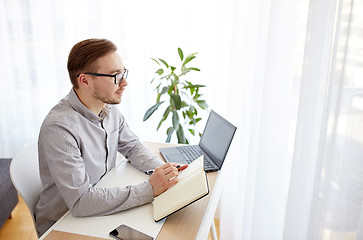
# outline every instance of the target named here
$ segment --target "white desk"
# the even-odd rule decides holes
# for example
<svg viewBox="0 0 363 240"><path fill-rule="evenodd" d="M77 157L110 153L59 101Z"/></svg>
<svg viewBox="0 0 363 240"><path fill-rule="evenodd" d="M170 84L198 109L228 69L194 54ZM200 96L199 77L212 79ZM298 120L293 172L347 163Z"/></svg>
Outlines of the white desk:
<svg viewBox="0 0 363 240"><path fill-rule="evenodd" d="M148 204L137 208L106 216L79 218L72 217L68 212L39 239L47 239L47 234L54 234L55 231L76 233L99 238L91 238L93 239L112 239L107 235L112 229L123 223L147 233L152 236L157 236L158 240L169 239L207 239L210 228L213 222L214 216L218 203L222 188L221 183L221 174L217 172L207 174L210 190L209 195L168 217L165 222L161 222L155 223L152 217L152 204ZM130 169L123 171L124 167L129 167L126 162L122 162L116 168L110 171L100 182L100 186L112 186L112 183L118 183L129 172L128 179L141 179L138 177L147 177L144 173ZM156 155L162 158L158 148L176 146L171 144L146 142L145 145ZM66 236L62 239L78 239ZM133 174L140 175L134 178ZM161 232L157 233L161 227ZM141 213L143 217L140 218ZM127 219L126 223L124 219Z"/></svg>

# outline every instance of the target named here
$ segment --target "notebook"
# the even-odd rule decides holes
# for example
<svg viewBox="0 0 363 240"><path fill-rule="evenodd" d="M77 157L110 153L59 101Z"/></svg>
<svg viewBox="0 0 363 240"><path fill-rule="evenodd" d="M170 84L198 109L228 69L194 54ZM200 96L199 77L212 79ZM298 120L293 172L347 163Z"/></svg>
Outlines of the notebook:
<svg viewBox="0 0 363 240"><path fill-rule="evenodd" d="M192 162L200 156L204 154L204 170L207 172L217 171L221 169L236 130L236 127L214 111L212 109L211 111L199 143L198 145L190 145L178 147L165 148L161 148L160 151L164 158L168 162L174 162L182 164L188 164Z"/></svg>
<svg viewBox="0 0 363 240"><path fill-rule="evenodd" d="M193 162L184 170L179 173L178 180L177 184L158 196L154 198L154 220L158 221L191 204L209 194L209 189L207 177L203 167L204 163L203 155L201 156Z"/></svg>

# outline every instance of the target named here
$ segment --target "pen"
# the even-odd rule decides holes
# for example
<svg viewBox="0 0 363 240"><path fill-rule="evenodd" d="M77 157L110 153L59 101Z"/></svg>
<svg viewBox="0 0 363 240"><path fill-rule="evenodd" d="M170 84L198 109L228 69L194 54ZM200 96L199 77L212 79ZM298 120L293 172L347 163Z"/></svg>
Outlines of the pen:
<svg viewBox="0 0 363 240"><path fill-rule="evenodd" d="M150 175L155 171L153 170L148 170L144 172L145 174ZM179 165L175 168L180 168L180 165Z"/></svg>

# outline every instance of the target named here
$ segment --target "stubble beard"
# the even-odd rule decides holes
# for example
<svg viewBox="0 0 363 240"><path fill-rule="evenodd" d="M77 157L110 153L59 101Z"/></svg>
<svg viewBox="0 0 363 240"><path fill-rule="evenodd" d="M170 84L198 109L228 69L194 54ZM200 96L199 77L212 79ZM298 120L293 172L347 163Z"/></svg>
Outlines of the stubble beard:
<svg viewBox="0 0 363 240"><path fill-rule="evenodd" d="M94 97L100 100L106 104L119 104L121 102L121 98L115 97L111 98L106 96L102 94L97 91L94 93Z"/></svg>

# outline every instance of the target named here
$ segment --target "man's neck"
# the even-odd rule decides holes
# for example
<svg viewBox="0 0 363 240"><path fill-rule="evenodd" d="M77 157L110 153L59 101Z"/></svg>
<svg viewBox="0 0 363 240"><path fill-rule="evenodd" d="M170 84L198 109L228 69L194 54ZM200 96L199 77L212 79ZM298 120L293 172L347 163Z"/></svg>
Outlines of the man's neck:
<svg viewBox="0 0 363 240"><path fill-rule="evenodd" d="M98 100L98 101L95 100L78 89L74 89L75 92L77 96L84 106L86 107L92 112L97 115L99 115L102 110L105 106L105 103L102 102Z"/></svg>

